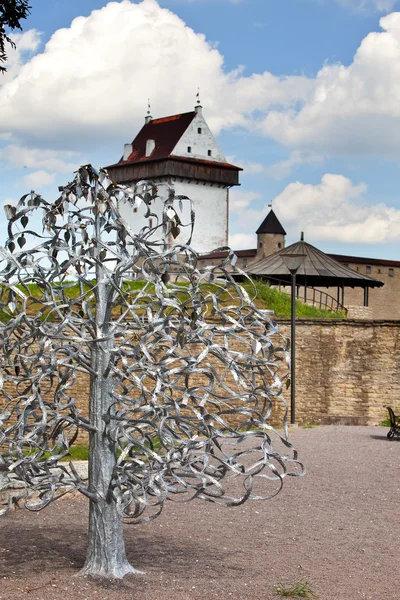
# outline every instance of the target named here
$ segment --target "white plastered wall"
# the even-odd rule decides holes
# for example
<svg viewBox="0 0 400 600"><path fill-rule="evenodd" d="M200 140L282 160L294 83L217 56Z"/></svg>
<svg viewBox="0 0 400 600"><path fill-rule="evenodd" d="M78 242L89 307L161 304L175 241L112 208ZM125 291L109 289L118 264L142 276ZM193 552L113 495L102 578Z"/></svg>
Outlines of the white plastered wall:
<svg viewBox="0 0 400 600"><path fill-rule="evenodd" d="M171 154L174 156L206 160L210 160L214 162L226 162L226 159L218 145L201 112L198 112L189 126L179 141L174 148ZM211 150L211 156L207 153ZM188 148L192 148L189 153Z"/></svg>
<svg viewBox="0 0 400 600"><path fill-rule="evenodd" d="M227 188L201 182L185 181L171 181L170 183L174 186L176 195L185 195L193 201L196 214L196 218L193 237L191 246L198 252L203 253L210 252L219 247L227 245L228 235L227 205L228 199L228 192ZM145 211L143 206L139 207L136 212L130 205L121 203L120 208L121 215L135 233L145 226L149 226L149 219L144 217ZM183 225L190 224L190 202L182 201L183 209L181 213L178 201L175 208ZM177 243L186 243L188 240L190 227L181 227L181 233L175 241ZM161 223L162 206L162 199L157 199L152 204L152 212L157 214ZM157 181L161 195L163 191L162 182ZM152 226L157 225L154 216Z"/></svg>

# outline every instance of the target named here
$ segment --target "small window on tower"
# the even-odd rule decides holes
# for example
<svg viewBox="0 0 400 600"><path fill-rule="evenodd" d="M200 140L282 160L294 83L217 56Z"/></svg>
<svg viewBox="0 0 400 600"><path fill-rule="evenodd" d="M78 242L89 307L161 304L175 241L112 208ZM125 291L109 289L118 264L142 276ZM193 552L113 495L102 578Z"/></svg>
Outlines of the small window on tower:
<svg viewBox="0 0 400 600"><path fill-rule="evenodd" d="M198 134L202 134L202 128L200 127L197 129L198 133Z"/></svg>
<svg viewBox="0 0 400 600"><path fill-rule="evenodd" d="M278 243L278 248L281 249L282 247L282 245L279 241Z"/></svg>
<svg viewBox="0 0 400 600"><path fill-rule="evenodd" d="M395 276L394 275L394 270L393 268L389 268L388 271L388 275L391 277Z"/></svg>
<svg viewBox="0 0 400 600"><path fill-rule="evenodd" d="M259 244L260 249L261 248L262 248L263 245L261 241Z"/></svg>
<svg viewBox="0 0 400 600"><path fill-rule="evenodd" d="M367 265L366 268L366 273L369 274L371 273L371 266Z"/></svg>
<svg viewBox="0 0 400 600"><path fill-rule="evenodd" d="M189 153L191 153L192 150L191 146L188 146L187 151Z"/></svg>
<svg viewBox="0 0 400 600"><path fill-rule="evenodd" d="M208 150L208 156L212 156L212 151L210 150Z"/></svg>

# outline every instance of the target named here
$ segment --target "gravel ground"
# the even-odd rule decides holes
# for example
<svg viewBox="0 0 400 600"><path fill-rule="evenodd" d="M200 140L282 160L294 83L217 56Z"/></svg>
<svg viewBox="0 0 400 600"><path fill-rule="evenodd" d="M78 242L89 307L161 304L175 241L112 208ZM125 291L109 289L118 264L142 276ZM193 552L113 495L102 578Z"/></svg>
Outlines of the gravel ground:
<svg viewBox="0 0 400 600"><path fill-rule="evenodd" d="M144 575L129 576L121 582L102 582L74 577L84 561L86 547L87 501L79 496L62 500L37 514L19 510L3 518L0 533L0 600L56 600L64 599L113 600L271 600L280 597L275 594L275 584L292 584L304 579L312 584L320 600L398 600L400 596L398 583L399 557L400 440L389 441L386 437L387 429L376 427L319 426L311 429L296 429L291 437L308 469L305 478L287 480L281 494L267 502L250 502L241 507L229 509L198 501L185 505L168 504L161 517L150 524L126 528L127 555L135 567L145 571Z"/></svg>

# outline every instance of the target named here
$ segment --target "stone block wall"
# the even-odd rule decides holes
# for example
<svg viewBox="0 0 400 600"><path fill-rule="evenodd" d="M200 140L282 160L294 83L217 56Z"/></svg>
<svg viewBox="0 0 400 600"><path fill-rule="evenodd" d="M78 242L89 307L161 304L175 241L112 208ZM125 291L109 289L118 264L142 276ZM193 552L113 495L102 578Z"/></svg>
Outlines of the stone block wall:
<svg viewBox="0 0 400 600"><path fill-rule="evenodd" d="M316 421L323 423L364 424L373 424L378 423L387 416L386 405L391 405L400 415L400 321L322 320L298 319L296 327L296 416L298 424ZM80 411L87 416L88 408L89 377L80 373L70 392ZM286 319L278 319L279 333L290 337L290 321ZM277 403L272 414L273 423L278 425L282 418L282 407ZM83 432L78 441L87 444L87 437ZM284 395L290 405L290 390L285 390ZM286 366L282 361L282 370Z"/></svg>
<svg viewBox="0 0 400 600"><path fill-rule="evenodd" d="M324 423L365 424L376 424L387 416L386 405L390 405L400 414L400 321L336 320L298 319L296 326L296 418L299 423L306 423L315 420ZM87 412L88 379L81 375L73 386L73 393L80 408ZM278 319L279 332L290 337L290 320ZM282 408L276 405L275 424L279 423L282 416ZM290 390L286 390L284 396L290 405Z"/></svg>
<svg viewBox="0 0 400 600"><path fill-rule="evenodd" d="M299 422L318 420L324 423L365 424L375 424L387 417L386 405L390 405L400 414L400 321L318 320L298 319L296 329L296 415ZM280 331L290 336L290 324L288 320L280 320Z"/></svg>

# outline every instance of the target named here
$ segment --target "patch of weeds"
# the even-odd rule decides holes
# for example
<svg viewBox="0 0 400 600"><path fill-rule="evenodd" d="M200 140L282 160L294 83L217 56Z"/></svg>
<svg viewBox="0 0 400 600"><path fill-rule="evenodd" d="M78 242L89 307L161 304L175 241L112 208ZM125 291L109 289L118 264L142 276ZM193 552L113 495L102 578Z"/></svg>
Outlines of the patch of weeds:
<svg viewBox="0 0 400 600"><path fill-rule="evenodd" d="M303 428L308 429L321 425L321 423L320 421L312 420L311 421L303 424L302 425Z"/></svg>
<svg viewBox="0 0 400 600"><path fill-rule="evenodd" d="M69 452L71 456L69 456L64 459L70 461L70 459L78 461L81 460L83 461L88 460L89 454L89 450L88 446L84 445L76 445L71 447Z"/></svg>
<svg viewBox="0 0 400 600"><path fill-rule="evenodd" d="M391 427L390 420L389 418L388 418L384 420L379 423L379 426L386 427Z"/></svg>
<svg viewBox="0 0 400 600"><path fill-rule="evenodd" d="M292 585L286 585L280 584L274 587L277 594L283 597L300 598L305 598L311 600L318 600L318 597L316 593L313 589L311 584L306 581L301 581L296 584Z"/></svg>

